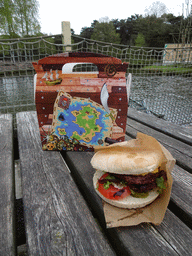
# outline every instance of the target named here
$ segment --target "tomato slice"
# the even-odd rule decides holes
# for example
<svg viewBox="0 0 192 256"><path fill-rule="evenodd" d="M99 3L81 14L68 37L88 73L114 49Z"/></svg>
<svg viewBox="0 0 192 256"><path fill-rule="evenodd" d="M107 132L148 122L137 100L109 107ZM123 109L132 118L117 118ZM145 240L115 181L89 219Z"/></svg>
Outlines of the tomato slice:
<svg viewBox="0 0 192 256"><path fill-rule="evenodd" d="M98 191L105 197L109 199L116 200L120 200L130 195L131 193L130 188L127 186L121 187L123 188L118 188L113 185L114 184L109 184L107 190L105 184L102 184L98 182ZM100 178L100 180L104 180L110 174L106 173Z"/></svg>

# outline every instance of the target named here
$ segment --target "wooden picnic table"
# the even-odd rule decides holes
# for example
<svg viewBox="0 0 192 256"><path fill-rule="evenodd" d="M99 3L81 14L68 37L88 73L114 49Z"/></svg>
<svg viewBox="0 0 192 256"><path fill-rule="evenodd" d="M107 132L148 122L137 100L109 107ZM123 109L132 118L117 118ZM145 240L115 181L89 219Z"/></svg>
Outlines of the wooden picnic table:
<svg viewBox="0 0 192 256"><path fill-rule="evenodd" d="M126 140L135 138L138 131L148 134L156 138L164 147L168 149L176 160L176 164L172 172L173 184L170 202L162 223L157 226L147 223L129 227L106 228L103 210L102 201L93 188L92 180L94 172L90 162L93 152L72 152L42 151L41 146L36 112L23 112L17 113L17 131L19 156L22 178L22 182L24 218L28 255L145 255L191 255L192 249L192 174L192 132L191 127L182 127L129 108L128 115ZM14 182L12 161L13 157L12 151L13 143L11 139L12 129L12 115L2 115L0 119L1 145L0 166L1 184L0 197L1 203L0 214L4 217L0 219L0 255L15 255L16 249L14 222ZM5 123L9 126L4 128ZM6 186L2 184L7 181Z"/></svg>

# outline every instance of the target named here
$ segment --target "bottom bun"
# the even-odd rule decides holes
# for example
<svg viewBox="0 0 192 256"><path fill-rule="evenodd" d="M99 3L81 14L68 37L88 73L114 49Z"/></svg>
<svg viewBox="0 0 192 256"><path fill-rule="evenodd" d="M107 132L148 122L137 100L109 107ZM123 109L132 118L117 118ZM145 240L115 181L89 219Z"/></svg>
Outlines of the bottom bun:
<svg viewBox="0 0 192 256"><path fill-rule="evenodd" d="M131 195L121 200L116 200L108 199L101 194L98 190L97 187L97 183L99 179L105 172L100 171L96 171L93 178L93 184L96 191L99 196L105 201L110 204L120 208L134 209L143 207L153 202L159 195L159 193L155 190L150 191L148 197L144 198L138 198L131 196Z"/></svg>

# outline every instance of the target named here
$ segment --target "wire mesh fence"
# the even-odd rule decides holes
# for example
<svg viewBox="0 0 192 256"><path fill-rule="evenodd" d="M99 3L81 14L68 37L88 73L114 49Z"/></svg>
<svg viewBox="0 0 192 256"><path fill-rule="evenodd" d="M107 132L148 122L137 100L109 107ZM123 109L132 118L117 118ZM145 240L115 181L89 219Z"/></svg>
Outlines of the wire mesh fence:
<svg viewBox="0 0 192 256"><path fill-rule="evenodd" d="M166 45L165 48L147 48L122 45L118 45L84 39L77 36L73 36L73 45L63 45L61 35L56 35L48 37L24 39L18 40L0 41L0 113L16 113L22 111L35 110L34 89L34 82L33 80L35 72L32 65L32 62L51 55L64 52L69 49L74 52L91 52L100 53L119 58L124 62L129 62L127 73L132 73L133 80L130 95L129 105L134 108L153 114L159 117L177 124L192 124L192 45Z"/></svg>

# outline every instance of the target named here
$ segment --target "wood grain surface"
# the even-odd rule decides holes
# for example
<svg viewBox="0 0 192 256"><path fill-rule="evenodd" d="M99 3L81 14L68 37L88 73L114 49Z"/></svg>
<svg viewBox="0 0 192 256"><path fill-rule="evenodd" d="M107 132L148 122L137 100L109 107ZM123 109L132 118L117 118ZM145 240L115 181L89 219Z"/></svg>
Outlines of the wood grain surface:
<svg viewBox="0 0 192 256"><path fill-rule="evenodd" d="M192 130L160 119L154 116L143 113L130 108L128 111L127 127L126 130L127 134L133 138L135 138L138 132L142 132L154 137L166 148L167 148L176 160L176 165L175 165L172 173L173 179L172 193L171 195L170 208L185 223L192 229L192 174L192 148L190 144L192 136Z"/></svg>
<svg viewBox="0 0 192 256"><path fill-rule="evenodd" d="M93 153L89 152L56 152L42 151L40 142L36 112L17 113L17 118L19 146L22 174L23 196L28 248L29 255L132 255L151 256L155 255L159 256L166 255L183 255L190 256L192 249L191 236L192 238L192 212L191 208L192 202L192 194L191 157L190 143L185 142L185 138L192 135L183 129L183 136L178 133L179 129L172 129L168 127L168 134L162 123L158 123L156 128L153 120L149 117L149 125L144 120L140 122L135 120L140 118L135 114L135 118L128 117L126 139L135 138L138 131L151 135L161 142L172 154L176 158L177 162L172 173L173 179L173 184L170 203L165 215L163 222L158 226L144 223L136 226L106 229L101 197L97 195L93 187L92 177L95 171L92 167L90 163Z"/></svg>
<svg viewBox="0 0 192 256"><path fill-rule="evenodd" d="M42 151L41 147L36 112L26 113L17 113L17 125L20 157L22 178L24 209L28 250L28 255L115 255L107 240L100 229L71 176L70 172L59 152Z"/></svg>
<svg viewBox="0 0 192 256"><path fill-rule="evenodd" d="M171 129L171 124L169 127L169 122L167 122L163 120L161 120L161 126L165 125L163 126L165 127L160 130L155 128L156 126L156 118L152 121L149 116L149 123L147 117L145 123L143 122L139 122L138 120L140 117L140 113L137 117L137 112L133 112L135 113L135 118L129 118L130 109L128 109L128 115L126 131L127 135L132 136L130 137L135 138L137 134L137 132L142 132L149 135L154 137L165 147L166 147L177 161L177 164L184 169L192 173L192 148L190 144L191 139L192 135L192 131L190 134L190 131L184 131L187 129L182 129L182 136L178 133L181 128L179 125L173 124L174 129ZM169 132L165 132L166 128ZM143 115L145 114L144 112Z"/></svg>
<svg viewBox="0 0 192 256"><path fill-rule="evenodd" d="M4 256L5 255L16 255L16 247L14 221L14 186L13 157L13 123L11 114L7 114L3 115L0 115L0 255Z"/></svg>
<svg viewBox="0 0 192 256"><path fill-rule="evenodd" d="M192 247L191 242L192 230L187 226L168 209L164 219L160 226L155 226L148 224L141 224L137 226L107 229L106 232L109 237L111 242L115 245L116 251L118 255L151 255L149 256L158 255L191 255ZM91 166L90 161L94 153L66 152L65 159L71 170L73 176L82 192L80 193L84 194L88 203L91 207L99 220L102 226L105 226L105 222L102 205L102 200L96 193L93 187L92 179L95 172Z"/></svg>
<svg viewBox="0 0 192 256"><path fill-rule="evenodd" d="M159 131L162 133L169 135L171 137L175 138L184 142L187 144L192 145L192 128L179 125L175 124L171 122L166 121L151 114L148 114L137 110L132 108L129 108L128 114L128 118L131 119L132 119L140 123L147 125L147 126Z"/></svg>

